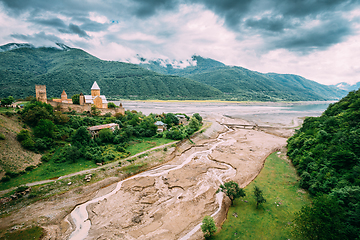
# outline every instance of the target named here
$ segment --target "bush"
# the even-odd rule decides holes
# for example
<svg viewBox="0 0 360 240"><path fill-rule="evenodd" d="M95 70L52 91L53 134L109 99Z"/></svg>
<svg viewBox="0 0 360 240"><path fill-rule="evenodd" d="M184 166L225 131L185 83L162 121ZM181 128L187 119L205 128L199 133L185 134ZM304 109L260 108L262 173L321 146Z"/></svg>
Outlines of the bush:
<svg viewBox="0 0 360 240"><path fill-rule="evenodd" d="M112 143L114 138L112 131L109 129L103 129L99 131L99 137L101 140L101 142L106 143Z"/></svg>
<svg viewBox="0 0 360 240"><path fill-rule="evenodd" d="M11 177L6 175L1 179L1 182L7 182L11 180Z"/></svg>
<svg viewBox="0 0 360 240"><path fill-rule="evenodd" d="M17 139L20 143L21 142L29 138L31 138L30 133L28 130L24 129L23 130L22 129L18 135L17 133Z"/></svg>
<svg viewBox="0 0 360 240"><path fill-rule="evenodd" d="M27 139L21 142L21 144L25 149L34 150L35 146L35 142L30 138L27 138Z"/></svg>
<svg viewBox="0 0 360 240"><path fill-rule="evenodd" d="M126 149L122 146L116 146L116 150L119 152L126 152Z"/></svg>
<svg viewBox="0 0 360 240"><path fill-rule="evenodd" d="M14 112L10 111L6 111L5 114L6 116L11 117L15 114Z"/></svg>
<svg viewBox="0 0 360 240"><path fill-rule="evenodd" d="M118 108L113 102L109 102L108 104L108 108L110 108L115 109L113 108Z"/></svg>
<svg viewBox="0 0 360 240"><path fill-rule="evenodd" d="M5 140L6 139L4 134L0 133L0 140Z"/></svg>
<svg viewBox="0 0 360 240"><path fill-rule="evenodd" d="M36 168L36 166L32 165L27 167L26 167L25 171L28 172Z"/></svg>
<svg viewBox="0 0 360 240"><path fill-rule="evenodd" d="M42 162L49 162L52 156L51 154L46 154L42 156L41 159Z"/></svg>

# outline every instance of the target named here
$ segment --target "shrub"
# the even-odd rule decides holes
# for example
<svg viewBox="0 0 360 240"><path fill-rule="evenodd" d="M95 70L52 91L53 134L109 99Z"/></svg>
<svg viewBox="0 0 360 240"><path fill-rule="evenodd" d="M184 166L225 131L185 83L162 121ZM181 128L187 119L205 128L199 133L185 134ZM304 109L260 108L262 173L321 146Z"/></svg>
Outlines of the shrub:
<svg viewBox="0 0 360 240"><path fill-rule="evenodd" d="M21 142L21 144L25 149L34 150L35 146L35 142L30 138L29 138L25 139L25 140Z"/></svg>
<svg viewBox="0 0 360 240"><path fill-rule="evenodd" d="M30 133L28 130L24 129L22 129L18 135L17 133L17 139L20 143L21 142L26 139L31 138Z"/></svg>
<svg viewBox="0 0 360 240"><path fill-rule="evenodd" d="M113 102L109 102L108 104L108 108L114 108L112 109L117 108L118 108Z"/></svg>
<svg viewBox="0 0 360 240"><path fill-rule="evenodd" d="M0 133L0 140L5 140L6 139L4 134Z"/></svg>
<svg viewBox="0 0 360 240"><path fill-rule="evenodd" d="M107 143L112 143L114 138L112 131L109 129L103 129L99 131L99 138L100 138L102 142Z"/></svg>
<svg viewBox="0 0 360 240"><path fill-rule="evenodd" d="M119 152L126 152L126 149L122 146L116 146L116 150Z"/></svg>

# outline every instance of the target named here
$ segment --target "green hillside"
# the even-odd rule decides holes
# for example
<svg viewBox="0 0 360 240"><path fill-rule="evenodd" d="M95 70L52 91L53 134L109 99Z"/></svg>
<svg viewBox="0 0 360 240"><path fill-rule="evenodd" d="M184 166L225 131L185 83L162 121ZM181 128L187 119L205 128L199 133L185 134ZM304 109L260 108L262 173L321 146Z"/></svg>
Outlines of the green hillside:
<svg viewBox="0 0 360 240"><path fill-rule="evenodd" d="M151 61L148 63L142 63L139 65L148 69L165 74L177 75L182 77L186 77L208 85L217 88L225 94L227 100L236 100L275 101L303 101L326 100L333 100L338 99L344 96L347 92L336 88L324 85L311 81L299 76L287 74L276 74L274 73L264 74L239 67L227 66L215 60L203 58L199 56L193 56L192 61L197 64L183 68L174 68L171 64L167 64L165 68L157 61Z"/></svg>
<svg viewBox="0 0 360 240"><path fill-rule="evenodd" d="M163 75L145 69L136 65L132 64L113 61L103 61L79 49L68 48L64 49L48 48L35 48L24 47L6 51L0 53L0 97L6 97L11 95L17 98L23 98L31 95L35 96L35 84L43 84L47 86L47 94L48 98L55 97L60 97L61 92L65 90L69 96L79 93L89 94L92 85L95 80L101 88L101 93L109 97L122 98L149 99L208 99L221 98L223 94L219 90L196 81L176 76Z"/></svg>
<svg viewBox="0 0 360 240"><path fill-rule="evenodd" d="M300 130L295 135L288 139L288 154L301 177L300 186L308 191L315 199L314 205L302 210L296 223L300 234L316 236L317 239L359 239L360 233L360 113L360 90L351 92L344 98L334 104L330 104L327 110L319 117L306 118ZM334 236L329 237L329 230ZM324 195L320 199L315 198ZM306 239L314 239L316 238L303 238Z"/></svg>

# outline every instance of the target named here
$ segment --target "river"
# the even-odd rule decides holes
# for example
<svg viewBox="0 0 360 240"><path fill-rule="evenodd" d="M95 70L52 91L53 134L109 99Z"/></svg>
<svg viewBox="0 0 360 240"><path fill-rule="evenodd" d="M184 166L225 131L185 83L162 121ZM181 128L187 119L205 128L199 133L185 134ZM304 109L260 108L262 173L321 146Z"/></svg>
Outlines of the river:
<svg viewBox="0 0 360 240"><path fill-rule="evenodd" d="M206 116L210 114L216 114L228 116L234 118L239 118L262 125L265 124L276 124L287 125L291 124L292 120L297 117L314 116L320 116L326 109L331 102L329 101L325 102L321 101L313 102L276 103L254 103L220 102L155 102L133 101L122 101L125 110L134 110L139 111L146 115L153 113L159 114L164 113L183 113L191 115L194 113L198 113L202 116ZM121 104L118 100L113 102L117 105Z"/></svg>

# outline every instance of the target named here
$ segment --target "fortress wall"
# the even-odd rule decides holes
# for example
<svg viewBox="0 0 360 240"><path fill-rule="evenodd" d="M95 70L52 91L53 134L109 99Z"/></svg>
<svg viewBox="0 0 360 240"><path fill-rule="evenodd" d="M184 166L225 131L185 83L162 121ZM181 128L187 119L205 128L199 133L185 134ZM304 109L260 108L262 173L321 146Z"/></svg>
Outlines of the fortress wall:
<svg viewBox="0 0 360 240"><path fill-rule="evenodd" d="M68 103L57 102L51 101L49 101L47 102L55 108L58 108L56 107L60 106L60 111L64 112L68 112L70 107L72 109L69 111L76 111L78 113L83 113L85 111L91 111L91 106L90 104L80 105Z"/></svg>
<svg viewBox="0 0 360 240"><path fill-rule="evenodd" d="M82 113L85 111L90 112L91 110L91 104L80 105L68 103L56 102L49 100L48 99L48 103L53 106L54 109L60 106L60 111L64 112L73 111L73 110L77 112L78 113ZM113 109L105 108L99 108L97 109L101 111L100 115L105 115L106 113L110 113L113 115L117 113L125 114L125 112L124 108L117 108ZM71 108L71 110L68 109Z"/></svg>

